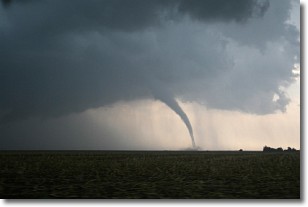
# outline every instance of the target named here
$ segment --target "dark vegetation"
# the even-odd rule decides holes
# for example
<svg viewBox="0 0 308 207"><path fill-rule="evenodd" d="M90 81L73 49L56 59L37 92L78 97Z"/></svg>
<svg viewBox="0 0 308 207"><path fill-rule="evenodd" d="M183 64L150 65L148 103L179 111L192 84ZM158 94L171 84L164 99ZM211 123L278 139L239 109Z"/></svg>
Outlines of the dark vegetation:
<svg viewBox="0 0 308 207"><path fill-rule="evenodd" d="M166 151L154 152L128 152L107 151L103 152L95 151L84 152L80 151L66 152L28 152L8 152L0 152L0 198L7 198L199 198L203 199L230 198L300 198L300 152L277 152L273 153L255 152L205 152L201 151L189 152L170 152Z"/></svg>
<svg viewBox="0 0 308 207"><path fill-rule="evenodd" d="M284 150L284 149L280 147L278 148L277 149L266 146L263 147L263 152L284 152L282 151L289 152L294 152L299 151L294 148L288 147L288 148Z"/></svg>

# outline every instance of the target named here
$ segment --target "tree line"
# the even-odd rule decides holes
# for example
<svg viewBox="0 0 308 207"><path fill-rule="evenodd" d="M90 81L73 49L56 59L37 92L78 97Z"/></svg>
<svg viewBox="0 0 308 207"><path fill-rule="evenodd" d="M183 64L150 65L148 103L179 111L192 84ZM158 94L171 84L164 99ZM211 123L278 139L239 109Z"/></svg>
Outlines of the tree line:
<svg viewBox="0 0 308 207"><path fill-rule="evenodd" d="M293 152L300 151L294 148L289 147L286 149L280 148L282 147L277 148L273 148L266 146L263 147L263 152Z"/></svg>

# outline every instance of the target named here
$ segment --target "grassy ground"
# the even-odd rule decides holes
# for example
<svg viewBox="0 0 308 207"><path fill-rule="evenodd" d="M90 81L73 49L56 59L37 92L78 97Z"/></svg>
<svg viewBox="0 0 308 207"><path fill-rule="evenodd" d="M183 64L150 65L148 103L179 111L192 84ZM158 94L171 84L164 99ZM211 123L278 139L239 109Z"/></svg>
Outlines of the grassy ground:
<svg viewBox="0 0 308 207"><path fill-rule="evenodd" d="M231 198L300 198L300 152L289 153L287 152L279 153L245 152L133 152L80 152L0 152L0 198L200 198L204 199Z"/></svg>

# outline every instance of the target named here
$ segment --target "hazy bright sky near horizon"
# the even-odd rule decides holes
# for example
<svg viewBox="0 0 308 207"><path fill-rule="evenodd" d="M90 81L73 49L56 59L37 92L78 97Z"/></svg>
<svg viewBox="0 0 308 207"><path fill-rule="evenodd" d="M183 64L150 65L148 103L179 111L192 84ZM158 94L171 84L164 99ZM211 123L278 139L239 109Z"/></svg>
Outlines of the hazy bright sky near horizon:
<svg viewBox="0 0 308 207"><path fill-rule="evenodd" d="M0 149L43 149L175 150L191 148L191 140L188 128L191 123L196 145L205 150L262 150L263 146L300 148L300 32L300 0L101 0L74 0L69 1L51 0L13 0L0 3Z"/></svg>

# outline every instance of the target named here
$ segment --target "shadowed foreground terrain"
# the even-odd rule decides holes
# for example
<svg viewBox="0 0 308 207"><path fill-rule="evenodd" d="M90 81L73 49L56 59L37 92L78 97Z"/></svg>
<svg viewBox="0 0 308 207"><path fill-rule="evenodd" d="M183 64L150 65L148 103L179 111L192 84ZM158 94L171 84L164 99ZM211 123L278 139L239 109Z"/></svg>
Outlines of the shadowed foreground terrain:
<svg viewBox="0 0 308 207"><path fill-rule="evenodd" d="M206 152L198 151L194 152L156 151L73 151L47 151L43 152L27 151L0 152L0 198L7 198L200 198L204 199L229 198L300 198L300 152L269 153L259 152Z"/></svg>

